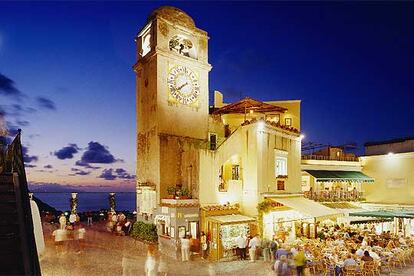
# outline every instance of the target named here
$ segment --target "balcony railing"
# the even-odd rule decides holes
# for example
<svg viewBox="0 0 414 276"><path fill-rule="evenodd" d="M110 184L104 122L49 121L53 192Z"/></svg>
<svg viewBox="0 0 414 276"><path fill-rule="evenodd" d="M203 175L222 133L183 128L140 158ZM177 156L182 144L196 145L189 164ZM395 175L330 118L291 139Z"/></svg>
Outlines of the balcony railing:
<svg viewBox="0 0 414 276"><path fill-rule="evenodd" d="M361 201L365 200L363 192L357 191L342 192L328 191L323 191L321 192L304 192L304 196L309 199L322 202L331 202L350 201Z"/></svg>
<svg viewBox="0 0 414 276"><path fill-rule="evenodd" d="M359 160L359 158L355 156L347 156L333 157L321 155L302 155L302 160L322 160L339 161L343 161L358 162Z"/></svg>

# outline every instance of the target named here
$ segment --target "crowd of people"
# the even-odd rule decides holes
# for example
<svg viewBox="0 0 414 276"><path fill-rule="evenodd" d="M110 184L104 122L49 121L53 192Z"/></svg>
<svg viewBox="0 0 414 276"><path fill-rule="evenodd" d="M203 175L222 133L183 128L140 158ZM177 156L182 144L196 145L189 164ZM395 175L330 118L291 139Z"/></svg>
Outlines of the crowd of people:
<svg viewBox="0 0 414 276"><path fill-rule="evenodd" d="M352 270L357 272L370 271L391 270L397 267L402 267L414 258L414 237L405 237L401 234L392 234L389 230L379 235L371 228L367 226L363 229L346 227L342 225L329 226L322 227L317 239L300 238L292 242L283 241L276 237L271 241L260 239L258 235L252 236L239 235L236 239L237 247L237 255L240 260L245 260L249 258L252 263L260 257L271 263L271 267L275 274L281 276L290 275L295 271L297 275L301 275L320 272L324 272L331 275L340 275Z"/></svg>
<svg viewBox="0 0 414 276"><path fill-rule="evenodd" d="M272 268L277 275L290 275L292 269L296 269L298 275L303 275L305 267L308 273L324 272L331 274L340 275L348 271L354 271L358 272L367 271L379 271L383 269L391 270L397 266L403 267L407 261L412 261L414 249L414 239L411 237L405 237L401 234L393 234L388 231L378 235L373 231L367 227L363 229L351 228L337 225L330 227L324 227L321 232L318 239L312 239L302 238L290 243L284 243L276 238L263 246L271 252L271 256L273 260Z"/></svg>
<svg viewBox="0 0 414 276"><path fill-rule="evenodd" d="M129 219L128 220L126 215L121 212L117 214L114 212L108 212L108 217L106 226L108 232L112 232L121 235L127 235L131 232L132 225L131 221Z"/></svg>

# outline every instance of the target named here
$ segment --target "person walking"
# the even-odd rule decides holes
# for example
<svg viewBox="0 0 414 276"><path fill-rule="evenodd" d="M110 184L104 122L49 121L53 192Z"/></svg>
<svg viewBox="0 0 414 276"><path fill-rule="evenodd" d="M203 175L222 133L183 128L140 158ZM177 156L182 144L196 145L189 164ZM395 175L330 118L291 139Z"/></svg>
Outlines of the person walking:
<svg viewBox="0 0 414 276"><path fill-rule="evenodd" d="M293 257L297 272L297 274L298 276L302 276L306 262L306 260L305 253L302 247L299 247L296 253Z"/></svg>
<svg viewBox="0 0 414 276"><path fill-rule="evenodd" d="M65 215L62 213L59 218L60 230L65 230L67 221Z"/></svg>
<svg viewBox="0 0 414 276"><path fill-rule="evenodd" d="M91 226L93 225L92 218L92 213L93 212L89 211L87 213L87 226Z"/></svg>
<svg viewBox="0 0 414 276"><path fill-rule="evenodd" d="M287 256L285 255L281 255L280 257L280 261L278 262L275 262L275 267L277 263L277 268L275 269L276 273L277 276L290 276L291 274L288 262Z"/></svg>
<svg viewBox="0 0 414 276"><path fill-rule="evenodd" d="M189 261L190 245L190 240L187 234L185 237L181 239L181 253L182 261Z"/></svg>
<svg viewBox="0 0 414 276"><path fill-rule="evenodd" d="M272 260L276 260L277 259L276 257L276 253L279 247L279 243L278 243L276 235L275 235L273 239L270 244L270 246L271 256Z"/></svg>
<svg viewBox="0 0 414 276"><path fill-rule="evenodd" d="M236 240L237 245L237 249L239 257L241 260L245 260L246 258L246 248L247 240L245 236L240 233Z"/></svg>
<svg viewBox="0 0 414 276"><path fill-rule="evenodd" d="M258 235L255 235L249 242L249 252L250 260L251 262L255 262L256 258L256 251L258 244Z"/></svg>
<svg viewBox="0 0 414 276"><path fill-rule="evenodd" d="M201 232L200 241L202 253L201 255L202 259L205 259L207 255L207 250L208 246L207 241L207 237L204 232L204 231Z"/></svg>

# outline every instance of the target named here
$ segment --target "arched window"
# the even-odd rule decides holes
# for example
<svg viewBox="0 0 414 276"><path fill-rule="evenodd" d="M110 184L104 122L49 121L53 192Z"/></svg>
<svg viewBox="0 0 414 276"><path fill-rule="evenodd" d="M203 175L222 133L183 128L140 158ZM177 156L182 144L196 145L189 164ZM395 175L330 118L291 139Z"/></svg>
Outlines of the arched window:
<svg viewBox="0 0 414 276"><path fill-rule="evenodd" d="M191 40L179 35L175 35L170 39L169 44L169 48L170 50L182 55L196 59L197 59L197 52L195 47Z"/></svg>

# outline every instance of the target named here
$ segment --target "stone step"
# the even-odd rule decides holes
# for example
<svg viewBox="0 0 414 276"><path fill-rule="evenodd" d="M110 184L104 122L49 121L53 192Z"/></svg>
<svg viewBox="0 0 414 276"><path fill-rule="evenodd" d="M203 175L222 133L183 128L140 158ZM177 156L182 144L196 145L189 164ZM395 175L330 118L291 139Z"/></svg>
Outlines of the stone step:
<svg viewBox="0 0 414 276"><path fill-rule="evenodd" d="M14 234L18 235L19 231L20 233L19 226L16 222L15 224L0 224L0 235L13 234Z"/></svg>
<svg viewBox="0 0 414 276"><path fill-rule="evenodd" d="M14 191L9 191L7 192L0 192L0 202L5 201L14 201L16 200Z"/></svg>

